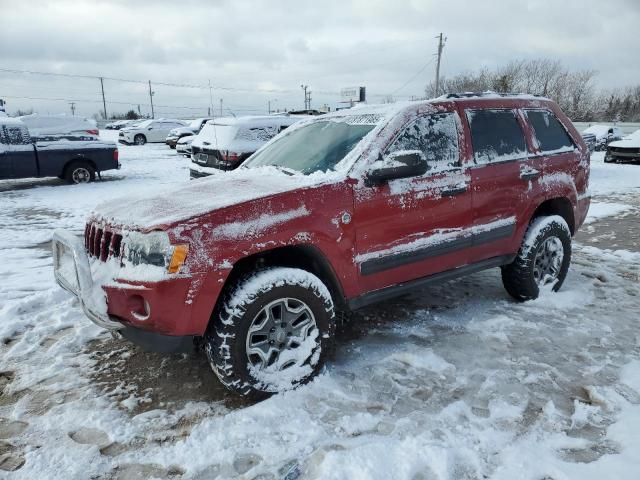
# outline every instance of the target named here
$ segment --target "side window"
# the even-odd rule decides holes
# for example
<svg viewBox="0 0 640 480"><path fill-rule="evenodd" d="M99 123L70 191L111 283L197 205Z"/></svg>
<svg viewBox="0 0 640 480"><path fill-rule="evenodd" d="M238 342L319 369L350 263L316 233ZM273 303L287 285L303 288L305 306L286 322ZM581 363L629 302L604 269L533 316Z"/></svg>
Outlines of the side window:
<svg viewBox="0 0 640 480"><path fill-rule="evenodd" d="M29 144L31 141L30 137L26 128L21 127L17 126L5 126L5 131L7 143L11 145L22 145Z"/></svg>
<svg viewBox="0 0 640 480"><path fill-rule="evenodd" d="M474 159L477 164L483 164L518 159L526 156L526 147L524 134L517 120L515 110L487 110L467 110L466 114L470 125L474 155Z"/></svg>
<svg viewBox="0 0 640 480"><path fill-rule="evenodd" d="M549 153L572 150L575 146L567 132L557 119L552 112L545 110L525 110L528 119L533 127L541 153Z"/></svg>
<svg viewBox="0 0 640 480"><path fill-rule="evenodd" d="M439 170L459 166L458 132L454 113L440 113L420 117L404 129L388 149L387 153L405 150L419 150L424 152L430 170Z"/></svg>

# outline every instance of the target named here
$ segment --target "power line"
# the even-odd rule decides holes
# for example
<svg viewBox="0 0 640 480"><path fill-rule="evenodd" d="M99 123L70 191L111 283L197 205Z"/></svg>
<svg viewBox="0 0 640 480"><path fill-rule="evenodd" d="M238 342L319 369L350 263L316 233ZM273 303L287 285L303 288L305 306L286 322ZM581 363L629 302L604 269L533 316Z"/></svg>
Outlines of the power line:
<svg viewBox="0 0 640 480"><path fill-rule="evenodd" d="M406 82L400 87L394 91L393 91L391 95L395 95L398 92L402 90L416 79L430 64L432 64L435 59L436 58L432 58L430 61L423 65L423 67L414 75Z"/></svg>

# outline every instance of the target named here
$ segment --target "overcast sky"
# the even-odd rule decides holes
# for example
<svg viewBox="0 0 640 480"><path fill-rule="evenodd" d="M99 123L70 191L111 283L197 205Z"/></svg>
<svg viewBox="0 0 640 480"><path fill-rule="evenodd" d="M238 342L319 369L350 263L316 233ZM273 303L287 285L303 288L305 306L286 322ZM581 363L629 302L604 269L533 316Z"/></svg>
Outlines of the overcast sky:
<svg viewBox="0 0 640 480"><path fill-rule="evenodd" d="M640 0L503 0L468 1L338 0L307 1L213 0L0 0L0 68L103 76L115 78L197 85L213 84L212 102L207 88L182 88L154 85L157 115L203 115L211 102L218 110L220 97L224 108L242 114L254 110L265 111L270 100L273 108L303 108L302 84L310 85L313 106L337 104L341 87L366 85L371 103L391 94L398 99L422 95L426 84L435 76L436 35L443 31L447 38L441 70L444 76L503 64L512 59L546 57L563 61L569 68L597 70L596 85L602 89L640 83ZM98 80L0 72L0 98L6 98L8 112L29 108L42 112L69 112L69 101L75 100L79 114L91 115L102 109ZM121 112L139 104L143 113L149 110L148 85L104 80L109 112Z"/></svg>

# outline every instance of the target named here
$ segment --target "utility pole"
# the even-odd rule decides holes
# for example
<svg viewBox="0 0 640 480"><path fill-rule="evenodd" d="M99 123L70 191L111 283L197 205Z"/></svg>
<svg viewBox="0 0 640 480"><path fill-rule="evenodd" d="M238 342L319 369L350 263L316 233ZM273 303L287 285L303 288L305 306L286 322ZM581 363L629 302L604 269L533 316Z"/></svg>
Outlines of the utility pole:
<svg viewBox="0 0 640 480"><path fill-rule="evenodd" d="M213 111L213 107L212 90L211 82L212 81L208 80L209 89L210 103L208 116L211 116Z"/></svg>
<svg viewBox="0 0 640 480"><path fill-rule="evenodd" d="M70 102L69 101L70 105L72 116L75 116L75 102Z"/></svg>
<svg viewBox="0 0 640 480"><path fill-rule="evenodd" d="M223 114L223 100L224 99L220 98L220 115L222 118Z"/></svg>
<svg viewBox="0 0 640 480"><path fill-rule="evenodd" d="M437 57L436 73L435 84L435 97L437 97L439 92L440 68L442 53L446 40L446 36L444 39L441 32L437 38L439 39Z"/></svg>
<svg viewBox="0 0 640 480"><path fill-rule="evenodd" d="M304 109L309 111L310 107L311 97L311 93L308 89L308 85L301 84L301 88L303 89L304 93Z"/></svg>
<svg viewBox="0 0 640 480"><path fill-rule="evenodd" d="M152 91L151 83L149 79L148 83L149 87L150 102L151 110L151 118L153 119L155 118L153 100L153 96L155 92Z"/></svg>
<svg viewBox="0 0 640 480"><path fill-rule="evenodd" d="M108 118L107 113L105 96L104 89L103 77L100 77L101 88L102 94L103 104L104 112L103 110L105 120Z"/></svg>

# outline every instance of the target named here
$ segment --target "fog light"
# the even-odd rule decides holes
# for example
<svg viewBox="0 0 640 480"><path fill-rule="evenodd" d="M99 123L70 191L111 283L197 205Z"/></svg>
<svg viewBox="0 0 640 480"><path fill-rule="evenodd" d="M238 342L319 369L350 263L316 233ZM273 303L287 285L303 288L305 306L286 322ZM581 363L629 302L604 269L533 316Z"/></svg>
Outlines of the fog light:
<svg viewBox="0 0 640 480"><path fill-rule="evenodd" d="M128 300L130 311L132 315L136 320L140 321L144 321L148 319L150 315L150 305L146 299L139 295L131 295Z"/></svg>

